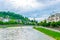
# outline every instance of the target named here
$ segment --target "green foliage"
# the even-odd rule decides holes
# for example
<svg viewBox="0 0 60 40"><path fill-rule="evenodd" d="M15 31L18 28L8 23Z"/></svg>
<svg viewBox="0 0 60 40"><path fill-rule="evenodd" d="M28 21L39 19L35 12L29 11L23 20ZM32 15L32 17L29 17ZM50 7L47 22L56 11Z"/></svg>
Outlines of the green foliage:
<svg viewBox="0 0 60 40"><path fill-rule="evenodd" d="M31 20L30 22L32 23L29 24L33 25L37 25L39 23L35 20Z"/></svg>
<svg viewBox="0 0 60 40"><path fill-rule="evenodd" d="M51 22L51 24L49 24L53 27L57 27L57 22Z"/></svg>
<svg viewBox="0 0 60 40"><path fill-rule="evenodd" d="M10 11L7 12L3 11L5 12L1 11L0 13L0 17L5 17L3 18L9 17L11 19L23 19L25 18L21 15L17 14L13 12L8 12Z"/></svg>
<svg viewBox="0 0 60 40"><path fill-rule="evenodd" d="M57 32L50 30L43 28L35 28L34 26L34 30L35 29L48 35L56 39L56 40L60 40L60 32Z"/></svg>
<svg viewBox="0 0 60 40"><path fill-rule="evenodd" d="M60 25L60 21L59 21L57 22L56 22L59 27Z"/></svg>
<svg viewBox="0 0 60 40"><path fill-rule="evenodd" d="M30 25L34 25L38 22L34 20L30 20L26 17L22 17L24 16L17 14L13 12L7 11L9 12L1 11L0 12L0 17L7 18L11 19L10 20L9 22L4 22L0 21L0 24L21 24Z"/></svg>
<svg viewBox="0 0 60 40"><path fill-rule="evenodd" d="M3 23L4 22L0 21L0 24L3 25Z"/></svg>
<svg viewBox="0 0 60 40"><path fill-rule="evenodd" d="M48 24L46 20L42 21L39 23L39 25L44 26L48 26Z"/></svg>
<svg viewBox="0 0 60 40"><path fill-rule="evenodd" d="M60 25L60 21L56 22L47 22L45 19L43 22L42 20L39 24L40 26L51 27L59 27Z"/></svg>

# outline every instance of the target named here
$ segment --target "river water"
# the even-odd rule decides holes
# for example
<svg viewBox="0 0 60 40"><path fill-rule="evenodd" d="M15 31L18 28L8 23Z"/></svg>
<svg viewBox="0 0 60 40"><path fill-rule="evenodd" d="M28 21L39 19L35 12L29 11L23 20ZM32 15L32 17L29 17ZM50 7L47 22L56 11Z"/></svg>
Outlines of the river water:
<svg viewBox="0 0 60 40"><path fill-rule="evenodd" d="M24 28L18 27L13 27L15 28L11 27L13 28L0 28L0 40L52 40L54 39L42 33L35 30L31 27L22 27Z"/></svg>

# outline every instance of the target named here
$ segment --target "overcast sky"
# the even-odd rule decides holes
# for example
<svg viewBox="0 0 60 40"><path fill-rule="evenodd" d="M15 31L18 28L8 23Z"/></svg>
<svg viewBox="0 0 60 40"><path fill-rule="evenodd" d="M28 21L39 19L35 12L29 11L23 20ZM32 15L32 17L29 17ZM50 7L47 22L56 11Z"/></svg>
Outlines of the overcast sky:
<svg viewBox="0 0 60 40"><path fill-rule="evenodd" d="M55 13L60 12L60 0L0 0L0 11L10 11L15 12L22 15L27 17L31 19L34 18L36 18L36 20L42 20L46 18L51 14Z"/></svg>

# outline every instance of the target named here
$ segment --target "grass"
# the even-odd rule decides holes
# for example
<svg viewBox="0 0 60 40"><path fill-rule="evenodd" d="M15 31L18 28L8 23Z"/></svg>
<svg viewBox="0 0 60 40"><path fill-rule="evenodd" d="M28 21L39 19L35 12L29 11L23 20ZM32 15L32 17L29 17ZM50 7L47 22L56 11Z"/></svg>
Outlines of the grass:
<svg viewBox="0 0 60 40"><path fill-rule="evenodd" d="M56 40L60 40L60 33L58 32L57 32L50 30L43 28L35 28L34 26L34 30L35 29L48 35L56 39Z"/></svg>

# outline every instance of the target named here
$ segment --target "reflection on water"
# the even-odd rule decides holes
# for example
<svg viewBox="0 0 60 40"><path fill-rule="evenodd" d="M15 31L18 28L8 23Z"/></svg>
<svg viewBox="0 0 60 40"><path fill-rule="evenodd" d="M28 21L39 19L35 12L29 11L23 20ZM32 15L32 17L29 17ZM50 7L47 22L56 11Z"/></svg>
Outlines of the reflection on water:
<svg viewBox="0 0 60 40"><path fill-rule="evenodd" d="M0 29L0 40L51 40L45 35L44 35L41 33L35 30L31 27L28 27L24 28L10 28Z"/></svg>

